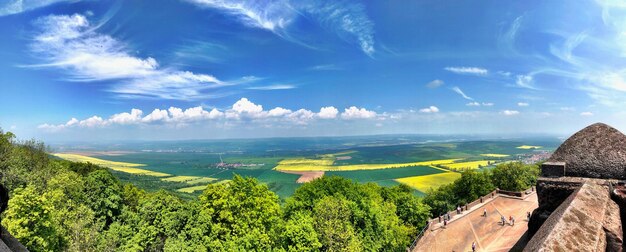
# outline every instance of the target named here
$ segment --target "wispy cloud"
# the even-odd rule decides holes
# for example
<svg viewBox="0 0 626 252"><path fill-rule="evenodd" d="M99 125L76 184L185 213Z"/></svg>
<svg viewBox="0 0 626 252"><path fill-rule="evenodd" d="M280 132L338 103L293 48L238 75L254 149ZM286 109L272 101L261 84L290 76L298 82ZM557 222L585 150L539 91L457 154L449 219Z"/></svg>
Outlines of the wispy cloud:
<svg viewBox="0 0 626 252"><path fill-rule="evenodd" d="M477 106L475 107L480 106L482 105L478 102L470 102L465 105L467 106Z"/></svg>
<svg viewBox="0 0 626 252"><path fill-rule="evenodd" d="M27 11L47 6L55 3L64 2L68 2L72 1L75 2L79 0L3 0L0 4L0 16L4 16L9 15L16 14Z"/></svg>
<svg viewBox="0 0 626 252"><path fill-rule="evenodd" d="M185 109L174 107L170 107L166 109L154 109L150 114L145 114L142 110L133 108L130 112L125 112L114 114L107 118L95 115L91 117L81 120L72 117L67 123L57 124L50 124L46 123L38 126L39 129L47 131L54 132L72 128L100 128L125 125L147 125L154 124L183 125L213 121L236 123L237 122L253 121L263 123L289 123L295 125L302 125L318 119L321 120L341 119L346 120L375 119L381 117L376 112L354 106L345 109L339 118L339 113L338 109L332 106L322 107L317 113L307 109L292 110L281 107L276 107L266 111L263 106L255 103L246 98L242 98L237 101L229 108L222 110L215 108L206 111L202 106L192 107Z"/></svg>
<svg viewBox="0 0 626 252"><path fill-rule="evenodd" d="M173 99L180 100L194 100L214 97L218 94L210 92L217 88L228 86L247 81L245 78L231 82L221 80L211 75L194 73L189 71L182 71L160 66L156 59L149 57L143 58L132 55L126 45L113 37L95 32L94 27L84 15L75 14L71 16L63 15L59 16L53 15L38 19L35 23L41 31L35 36L31 47L33 52L46 62L42 64L24 66L34 68L55 68L65 70L71 81L90 81L117 80L117 84L107 89L121 97Z"/></svg>
<svg viewBox="0 0 626 252"><path fill-rule="evenodd" d="M426 87L433 89L441 86L444 85L444 81L437 79L434 80L426 84Z"/></svg>
<svg viewBox="0 0 626 252"><path fill-rule="evenodd" d="M298 19L313 18L319 25L336 32L341 38L348 38L352 41L356 42L364 53L371 56L375 53L373 24L367 15L365 8L362 4L342 1L319 1L315 0L301 1L265 1L243 0L185 0L198 6L218 9L230 13L247 26L265 29L274 33L288 40L300 43L299 38L295 38L290 29L296 29L290 25Z"/></svg>
<svg viewBox="0 0 626 252"><path fill-rule="evenodd" d="M533 76L531 75L517 75L516 78L516 85L519 87L536 90L537 88L532 84L534 83Z"/></svg>
<svg viewBox="0 0 626 252"><path fill-rule="evenodd" d="M292 84L273 84L275 85L261 86L249 87L246 89L257 90L279 90L292 89L296 88L296 86Z"/></svg>
<svg viewBox="0 0 626 252"><path fill-rule="evenodd" d="M445 67L444 70L452 72L458 74L462 74L481 75L486 75L488 74L488 70L483 68L475 67Z"/></svg>
<svg viewBox="0 0 626 252"><path fill-rule="evenodd" d="M583 116L587 116L585 117L592 116L593 116L593 113L591 112L585 111L587 112L581 112L580 115Z"/></svg>
<svg viewBox="0 0 626 252"><path fill-rule="evenodd" d="M517 115L521 112L514 110L505 110L501 112L503 113L501 114L503 114L507 116L512 116Z"/></svg>
<svg viewBox="0 0 626 252"><path fill-rule="evenodd" d="M527 107L531 104L524 102L519 102L516 104L520 107Z"/></svg>
<svg viewBox="0 0 626 252"><path fill-rule="evenodd" d="M325 64L323 65L319 65L313 66L309 68L308 69L308 70L319 71L326 71L341 70L342 68L334 64Z"/></svg>
<svg viewBox="0 0 626 252"><path fill-rule="evenodd" d="M455 86L456 87L451 88L451 90L460 95L465 99L470 100L472 100L473 102L474 99L466 95L460 88Z"/></svg>

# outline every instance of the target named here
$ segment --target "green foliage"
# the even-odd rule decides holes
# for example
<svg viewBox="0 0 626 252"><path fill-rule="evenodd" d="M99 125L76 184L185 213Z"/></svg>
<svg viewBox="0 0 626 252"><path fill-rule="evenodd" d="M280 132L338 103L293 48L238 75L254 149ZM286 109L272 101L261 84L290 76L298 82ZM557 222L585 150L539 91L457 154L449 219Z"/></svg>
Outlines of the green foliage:
<svg viewBox="0 0 626 252"><path fill-rule="evenodd" d="M527 189L532 185L535 185L538 177L540 173L540 168L536 165L525 165L519 162L510 162L508 163L501 164L492 169L494 185L500 189L504 190L513 191L519 191Z"/></svg>
<svg viewBox="0 0 626 252"><path fill-rule="evenodd" d="M49 158L42 143L32 141L16 142L12 134L0 132L0 182L8 186L11 196L10 205L3 217L2 224L31 251L322 251L404 251L428 218L430 207L413 195L413 189L403 185L385 188L372 183L361 184L336 176L324 177L302 186L281 206L277 195L255 179L236 176L229 183L211 184L197 197L187 195L186 199L164 190L146 192L132 184L123 184L107 169L88 163L77 163ZM147 179L120 176L125 181L133 181L156 188L162 184L168 189L178 184L165 184Z"/></svg>
<svg viewBox="0 0 626 252"><path fill-rule="evenodd" d="M493 169L480 171L471 170L463 171L460 178L453 183L448 185L439 187L435 190L429 190L423 200L425 204L431 207L431 212L432 216L438 216L455 208L459 205L463 205L469 203L490 192L497 188L510 191L519 191L524 190L535 184L540 173L540 171L537 165L525 165L519 162L509 162L497 166Z"/></svg>
<svg viewBox="0 0 626 252"><path fill-rule="evenodd" d="M85 177L84 194L86 199L86 203L95 213L97 218L104 221L106 226L113 222L114 218L120 214L122 207L122 191L119 182L111 173L106 170L97 170L90 173Z"/></svg>
<svg viewBox="0 0 626 252"><path fill-rule="evenodd" d="M314 226L315 221L311 216L301 212L297 212L289 217L281 234L283 248L289 251L318 251L322 246Z"/></svg>
<svg viewBox="0 0 626 252"><path fill-rule="evenodd" d="M53 207L50 203L34 186L29 185L24 188L20 188L15 190L9 202L9 206L2 221L2 225L15 237L21 241L26 247L33 251L60 251L63 247L63 243L62 238L54 224L51 214Z"/></svg>

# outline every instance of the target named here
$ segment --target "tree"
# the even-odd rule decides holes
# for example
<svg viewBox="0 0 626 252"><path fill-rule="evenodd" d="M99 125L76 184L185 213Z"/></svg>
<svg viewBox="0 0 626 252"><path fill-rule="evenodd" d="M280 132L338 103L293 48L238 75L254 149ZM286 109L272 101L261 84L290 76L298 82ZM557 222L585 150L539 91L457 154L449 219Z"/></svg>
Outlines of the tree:
<svg viewBox="0 0 626 252"><path fill-rule="evenodd" d="M15 190L9 202L9 206L2 221L3 226L16 238L31 251L59 251L64 250L65 246L54 222L51 215L52 207L47 200L34 186L29 185L24 188L19 188Z"/></svg>
<svg viewBox="0 0 626 252"><path fill-rule="evenodd" d="M494 190L495 186L492 184L492 180L489 172L484 171L466 170L461 173L461 177L454 182L453 191L458 201L457 204L465 204L475 200L482 196L487 194Z"/></svg>
<svg viewBox="0 0 626 252"><path fill-rule="evenodd" d="M492 169L493 184L500 189L504 190L513 191L519 191L527 189L531 186L535 184L540 171L537 165L525 165L520 162L510 162L508 163L501 164Z"/></svg>
<svg viewBox="0 0 626 252"><path fill-rule="evenodd" d="M358 251L362 248L361 243L355 232L354 228L349 220L352 218L352 212L350 209L349 203L347 200L330 196L327 196L318 201L315 205L313 211L315 218L315 229L319 235L322 245L322 250L327 251Z"/></svg>
<svg viewBox="0 0 626 252"><path fill-rule="evenodd" d="M122 205L122 194L119 182L108 170L97 170L87 174L89 175L85 178L84 193L86 200L86 205L90 207L95 213L97 218L105 223L104 227L106 228L109 224L113 222L114 218L121 213Z"/></svg>
<svg viewBox="0 0 626 252"><path fill-rule="evenodd" d="M282 244L283 248L289 251L318 251L322 246L314 226L314 219L310 216L302 212L297 212L289 217L281 234Z"/></svg>
<svg viewBox="0 0 626 252"><path fill-rule="evenodd" d="M277 195L268 189L266 185L260 184L253 178L245 178L235 175L231 182L218 184L209 184L199 199L201 210L200 215L207 219L211 224L210 228L211 236L217 239L209 245L211 250L269 250L278 243L277 235L282 226L281 211Z"/></svg>

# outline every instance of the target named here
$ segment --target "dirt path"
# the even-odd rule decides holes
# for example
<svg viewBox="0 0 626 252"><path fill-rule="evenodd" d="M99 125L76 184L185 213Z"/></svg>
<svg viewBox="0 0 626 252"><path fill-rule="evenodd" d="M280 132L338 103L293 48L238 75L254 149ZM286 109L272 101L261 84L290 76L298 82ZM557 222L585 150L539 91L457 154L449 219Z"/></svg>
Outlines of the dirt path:
<svg viewBox="0 0 626 252"><path fill-rule="evenodd" d="M450 223L444 228L437 228L433 230L429 230L419 242L414 251L471 251L471 246L472 242L476 242L477 246L477 251L509 251L524 234L527 230L526 212L531 212L538 206L536 193L523 200L502 197L498 197L488 203L484 206L462 216ZM515 219L515 226L508 224L503 226L500 221L500 216L505 216L506 220L512 215ZM487 217L482 216L484 207L487 209Z"/></svg>
<svg viewBox="0 0 626 252"><path fill-rule="evenodd" d="M301 175L296 181L298 183L305 183L321 177L324 175L324 171L280 171L280 172L292 174L296 174Z"/></svg>

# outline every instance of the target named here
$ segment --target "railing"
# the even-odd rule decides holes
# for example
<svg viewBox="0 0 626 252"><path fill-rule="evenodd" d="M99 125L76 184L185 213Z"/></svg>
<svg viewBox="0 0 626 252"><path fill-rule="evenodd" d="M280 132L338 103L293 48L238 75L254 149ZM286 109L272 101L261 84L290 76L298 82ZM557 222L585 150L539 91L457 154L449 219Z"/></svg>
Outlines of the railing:
<svg viewBox="0 0 626 252"><path fill-rule="evenodd" d="M462 206L461 207L462 211L460 212L466 211L477 205L481 204L490 199L494 199L501 195L505 195L509 197L513 197L521 199L525 199L527 197L533 192L535 191L535 187L533 185L531 188L524 190L520 192L514 192L501 190L497 189L485 195L480 197L476 200ZM446 214L450 216L450 220L451 219L458 214L456 209L445 213L435 218L430 219L422 230L420 231L408 250L412 251L428 229L436 223L441 223L445 218Z"/></svg>
<svg viewBox="0 0 626 252"><path fill-rule="evenodd" d="M418 242L423 236L425 232L429 229L431 221L428 221L424 227L418 234L413 242L409 248L408 252L409 251L412 251L414 249Z"/></svg>

